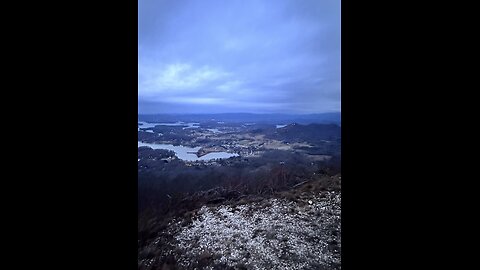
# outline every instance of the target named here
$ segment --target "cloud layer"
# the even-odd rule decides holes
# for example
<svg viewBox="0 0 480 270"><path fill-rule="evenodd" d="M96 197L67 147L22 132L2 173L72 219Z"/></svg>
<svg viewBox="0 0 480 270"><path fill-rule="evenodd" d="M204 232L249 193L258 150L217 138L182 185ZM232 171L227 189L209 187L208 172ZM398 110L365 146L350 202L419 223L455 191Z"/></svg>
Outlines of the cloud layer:
<svg viewBox="0 0 480 270"><path fill-rule="evenodd" d="M215 1L211 0L139 0L138 73L139 113L259 112L310 113L340 111L340 1L332 0L282 0L278 1L244 0Z"/></svg>

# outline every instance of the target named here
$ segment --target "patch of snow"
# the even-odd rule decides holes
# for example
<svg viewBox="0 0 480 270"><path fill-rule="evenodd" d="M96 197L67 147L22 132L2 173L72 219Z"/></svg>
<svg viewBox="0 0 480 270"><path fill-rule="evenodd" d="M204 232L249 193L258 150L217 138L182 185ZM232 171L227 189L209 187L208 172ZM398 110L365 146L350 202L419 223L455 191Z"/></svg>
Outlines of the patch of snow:
<svg viewBox="0 0 480 270"><path fill-rule="evenodd" d="M321 265L326 266L340 264L340 252L332 249L328 242L332 240L330 232L333 228L340 233L340 194L328 193L327 198L315 196L305 204L301 204L281 199L270 199L265 203L253 203L236 206L223 205L215 207L209 207L203 206L198 212L198 218L193 220L192 224L182 228L174 237L177 243L177 247L183 252L178 261L181 266L188 269L204 251L213 254L214 265L225 265L229 267L234 267L241 264L248 269L296 269L317 268ZM340 236L339 235L337 240L340 244ZM180 224L175 222L171 224Z"/></svg>

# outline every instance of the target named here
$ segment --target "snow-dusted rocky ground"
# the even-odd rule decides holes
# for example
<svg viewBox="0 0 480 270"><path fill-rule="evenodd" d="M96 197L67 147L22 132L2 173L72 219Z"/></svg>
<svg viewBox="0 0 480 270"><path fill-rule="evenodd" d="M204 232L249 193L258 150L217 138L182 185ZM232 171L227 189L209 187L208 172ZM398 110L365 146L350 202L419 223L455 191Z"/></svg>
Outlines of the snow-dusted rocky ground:
<svg viewBox="0 0 480 270"><path fill-rule="evenodd" d="M340 259L341 239L340 228L341 196L339 192L324 192L305 195L295 201L282 198L272 198L257 202L235 205L204 206L196 212L191 222L185 226L185 220L178 218L171 221L167 230L171 240L169 244L172 248L165 255L175 256L176 264L180 269L340 269ZM152 244L159 244L165 238L159 239Z"/></svg>

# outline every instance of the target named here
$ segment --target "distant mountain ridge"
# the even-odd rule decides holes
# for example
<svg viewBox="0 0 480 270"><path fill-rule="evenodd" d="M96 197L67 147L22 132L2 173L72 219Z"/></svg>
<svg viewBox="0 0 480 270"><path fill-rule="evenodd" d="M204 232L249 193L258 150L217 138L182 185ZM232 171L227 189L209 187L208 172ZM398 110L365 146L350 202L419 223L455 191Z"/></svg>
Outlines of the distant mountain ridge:
<svg viewBox="0 0 480 270"><path fill-rule="evenodd" d="M341 138L341 129L338 125L334 124L315 124L301 125L294 123L282 128L276 130L276 134L274 136L282 140L302 142L303 141L317 142L324 140L335 140Z"/></svg>
<svg viewBox="0 0 480 270"><path fill-rule="evenodd" d="M341 125L341 112L334 112L332 113L308 114L294 115L296 114L265 114L243 113L231 113L209 114L138 114L138 121L153 122L174 122L178 121L189 122L200 122L213 121L211 120L222 122L250 122L257 123L280 124L287 124L291 123L308 124L316 123L323 124L334 124Z"/></svg>

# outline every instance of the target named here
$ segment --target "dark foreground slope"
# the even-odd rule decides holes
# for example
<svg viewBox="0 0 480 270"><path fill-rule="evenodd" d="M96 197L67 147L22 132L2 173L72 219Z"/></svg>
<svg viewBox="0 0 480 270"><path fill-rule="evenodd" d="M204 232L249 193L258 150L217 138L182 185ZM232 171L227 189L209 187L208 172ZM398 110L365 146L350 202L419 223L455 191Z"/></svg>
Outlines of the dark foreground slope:
<svg viewBox="0 0 480 270"><path fill-rule="evenodd" d="M232 191L218 189L199 193L184 200L185 205L191 204L203 199L203 205L167 218L151 218L140 223L140 231L149 231L150 235L143 238L139 247L139 269L340 269L340 244L341 240L340 225L340 204L341 200L340 185L340 175L325 176L307 181L285 191L266 196L245 196L235 197L225 200ZM215 201L219 196L225 199L220 203Z"/></svg>

